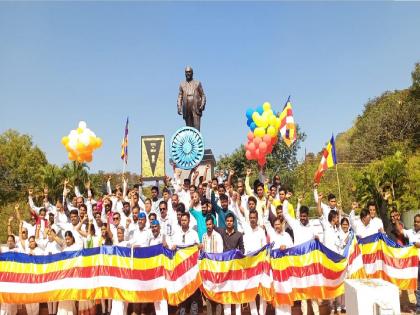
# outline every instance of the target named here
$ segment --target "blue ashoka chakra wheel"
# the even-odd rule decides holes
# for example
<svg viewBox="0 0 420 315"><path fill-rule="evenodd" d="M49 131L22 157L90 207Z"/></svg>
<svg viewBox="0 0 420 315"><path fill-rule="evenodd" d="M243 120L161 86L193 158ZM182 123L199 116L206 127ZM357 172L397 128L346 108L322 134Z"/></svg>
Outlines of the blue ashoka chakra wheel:
<svg viewBox="0 0 420 315"><path fill-rule="evenodd" d="M201 134L197 129L190 127L183 127L176 131L172 137L171 144L171 157L177 167L185 170L189 170L195 167L200 163L204 156L204 143L203 138Z"/></svg>

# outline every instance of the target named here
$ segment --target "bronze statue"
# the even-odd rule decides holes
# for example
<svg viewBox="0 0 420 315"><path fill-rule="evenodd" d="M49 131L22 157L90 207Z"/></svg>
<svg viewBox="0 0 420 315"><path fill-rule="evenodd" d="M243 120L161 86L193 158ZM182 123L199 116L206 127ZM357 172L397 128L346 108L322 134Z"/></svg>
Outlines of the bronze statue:
<svg viewBox="0 0 420 315"><path fill-rule="evenodd" d="M206 102L206 98L200 81L193 80L193 69L188 66L185 69L185 73L186 81L181 82L179 89L179 92L177 104L178 110L178 114L183 116L187 126L193 127L200 131L200 122L202 114L205 108Z"/></svg>

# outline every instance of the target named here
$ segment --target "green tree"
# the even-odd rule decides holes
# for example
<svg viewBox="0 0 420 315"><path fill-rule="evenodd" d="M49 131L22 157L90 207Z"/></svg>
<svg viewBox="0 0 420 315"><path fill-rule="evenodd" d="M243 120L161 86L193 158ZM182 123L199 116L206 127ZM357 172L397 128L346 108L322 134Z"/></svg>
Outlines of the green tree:
<svg viewBox="0 0 420 315"><path fill-rule="evenodd" d="M76 186L77 186L83 191L85 185L89 180L89 176L88 172L89 168L87 164L85 163L81 163L74 161L69 163L68 163L63 166L63 171L64 177L68 179L70 183Z"/></svg>
<svg viewBox="0 0 420 315"><path fill-rule="evenodd" d="M28 187L40 185L42 174L41 168L48 164L47 160L44 153L39 148L33 144L32 139L29 135L23 135L14 130L6 130L0 137L0 199L2 203L14 201L25 194Z"/></svg>
<svg viewBox="0 0 420 315"><path fill-rule="evenodd" d="M56 200L62 196L64 179L64 169L52 164L48 164L41 168L41 175L43 186L49 189L49 196Z"/></svg>

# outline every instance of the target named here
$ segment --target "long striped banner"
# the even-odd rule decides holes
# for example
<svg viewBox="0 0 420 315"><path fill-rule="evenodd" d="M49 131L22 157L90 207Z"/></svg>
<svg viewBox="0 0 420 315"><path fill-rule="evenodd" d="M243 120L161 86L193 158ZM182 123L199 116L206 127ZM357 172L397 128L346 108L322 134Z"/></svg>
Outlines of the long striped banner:
<svg viewBox="0 0 420 315"><path fill-rule="evenodd" d="M380 278L396 285L402 290L413 290L417 289L417 280L419 259L418 258L418 249L413 246L401 246L396 244L385 235L380 233L366 237L366 238L358 240L358 246L360 247L365 271L367 278Z"/></svg>
<svg viewBox="0 0 420 315"><path fill-rule="evenodd" d="M201 283L197 266L198 252L197 246L189 247L173 252L160 245L150 247L130 249L116 246L106 246L72 252L64 252L47 256L31 256L19 253L5 253L0 255L0 303L29 303L66 300L91 300L111 298L131 302L152 302L166 299L169 304L177 305L194 293Z"/></svg>
<svg viewBox="0 0 420 315"><path fill-rule="evenodd" d="M132 249L114 246L106 246L73 252L65 252L47 256L32 256L12 252L0 254L0 303L32 303L65 300L80 300L113 299L131 302L152 302L166 299L170 305L177 305L185 300L199 288L208 298L223 304L236 304L254 301L257 294L261 295L263 299L277 305L292 304L294 300L309 299L330 299L343 294L343 282L345 278L381 278L395 284L401 289L415 289L417 285L418 251L414 246L401 247L392 242L384 234L376 234L357 241L355 237L351 238L343 256L331 251L317 240L312 241L284 250L271 250L271 246L267 245L257 252L245 256L236 250L219 254L201 253L200 258L197 245L172 251L160 245L144 248Z"/></svg>
<svg viewBox="0 0 420 315"><path fill-rule="evenodd" d="M271 265L273 277L274 305L291 304L296 300L303 300L315 298L322 299L331 299L344 293L343 282L345 277L347 264L347 259L342 256L337 254L326 247L317 240L313 240L286 250L273 250L271 253Z"/></svg>
<svg viewBox="0 0 420 315"><path fill-rule="evenodd" d="M260 250L245 256L239 250L233 250L220 254L202 253L200 258L199 265L200 274L202 279L202 290L205 295L212 300L222 304L237 304L255 301L257 294L259 294L267 301L271 301L272 296L271 291L272 283L270 275L270 268L268 250L270 246L266 245Z"/></svg>

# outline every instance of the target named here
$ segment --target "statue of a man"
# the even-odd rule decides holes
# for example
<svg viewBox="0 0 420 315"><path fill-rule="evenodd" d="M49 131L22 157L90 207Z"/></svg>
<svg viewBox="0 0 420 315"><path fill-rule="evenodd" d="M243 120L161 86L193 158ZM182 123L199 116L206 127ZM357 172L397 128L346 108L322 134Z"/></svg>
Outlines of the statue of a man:
<svg viewBox="0 0 420 315"><path fill-rule="evenodd" d="M185 69L185 73L186 81L181 82L179 89L179 92L177 104L178 110L178 114L183 116L187 126L193 127L200 131L200 122L202 114L205 108L206 102L206 98L200 81L193 80L193 69L188 66Z"/></svg>

